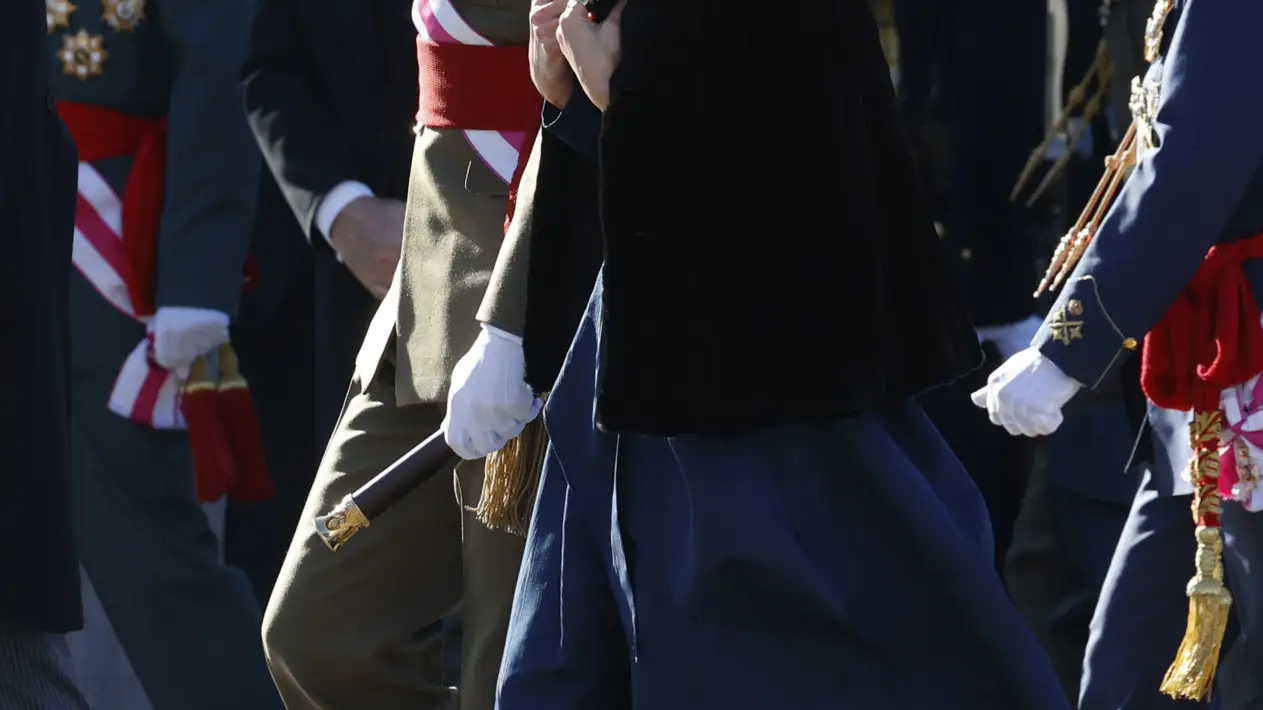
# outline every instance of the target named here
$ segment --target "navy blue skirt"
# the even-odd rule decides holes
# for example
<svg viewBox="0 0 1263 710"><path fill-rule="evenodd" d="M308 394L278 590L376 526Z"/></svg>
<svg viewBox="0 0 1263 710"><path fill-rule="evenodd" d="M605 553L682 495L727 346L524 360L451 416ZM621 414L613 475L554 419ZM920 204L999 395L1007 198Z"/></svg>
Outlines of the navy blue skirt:
<svg viewBox="0 0 1263 710"><path fill-rule="evenodd" d="M910 401L842 420L781 427L738 436L669 438L618 436L599 432L593 422L601 289L599 282L545 414L552 441L524 558L500 682L499 710L844 710L1068 710L1068 703L1038 643L1009 600L993 567L991 533L983 498L917 405Z"/></svg>

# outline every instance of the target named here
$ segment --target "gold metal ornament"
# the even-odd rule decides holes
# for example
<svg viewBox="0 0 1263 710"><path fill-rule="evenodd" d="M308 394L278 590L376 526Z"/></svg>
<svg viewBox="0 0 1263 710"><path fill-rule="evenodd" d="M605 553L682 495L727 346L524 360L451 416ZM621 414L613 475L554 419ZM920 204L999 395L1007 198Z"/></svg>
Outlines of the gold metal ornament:
<svg viewBox="0 0 1263 710"><path fill-rule="evenodd" d="M1143 81L1138 77L1132 79L1129 106L1133 116L1133 120L1137 127L1136 146L1137 156L1143 155L1157 146L1157 137L1155 127L1161 93L1161 87L1159 83Z"/></svg>
<svg viewBox="0 0 1263 710"><path fill-rule="evenodd" d="M1156 61L1161 55L1161 47L1163 40L1163 31L1167 17L1174 8L1174 0L1157 0L1147 23L1144 38L1144 44L1145 60L1150 63Z"/></svg>
<svg viewBox="0 0 1263 710"><path fill-rule="evenodd" d="M370 522L360 509L352 496L348 495L341 500L330 512L315 519L314 524L318 537L322 540L331 551L336 551L340 548L352 537L361 530L369 527Z"/></svg>
<svg viewBox="0 0 1263 710"><path fill-rule="evenodd" d="M57 29L62 28L69 28L69 21L70 15L74 13L78 7L68 0L45 0L46 14L46 22L47 32L50 34Z"/></svg>
<svg viewBox="0 0 1263 710"><path fill-rule="evenodd" d="M90 77L99 76L103 73L103 64L110 55L103 47L103 36L90 34L81 28L76 34L63 35L63 45L56 55L63 63L63 74L76 77L86 82Z"/></svg>
<svg viewBox="0 0 1263 710"><path fill-rule="evenodd" d="M145 17L145 0L103 0L103 19L113 30L121 32L132 32Z"/></svg>

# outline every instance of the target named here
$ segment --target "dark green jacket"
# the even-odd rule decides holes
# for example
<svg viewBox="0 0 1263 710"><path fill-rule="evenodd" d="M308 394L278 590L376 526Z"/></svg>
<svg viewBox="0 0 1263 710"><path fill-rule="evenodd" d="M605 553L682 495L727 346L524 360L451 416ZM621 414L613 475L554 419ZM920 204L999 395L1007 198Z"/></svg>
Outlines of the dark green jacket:
<svg viewBox="0 0 1263 710"><path fill-rule="evenodd" d="M259 157L244 117L237 76L246 46L253 9L253 0L78 0L64 19L56 16L56 0L49 0L48 55L54 75L53 92L57 100L91 104L146 118L167 118L165 202L160 226L156 306L181 306L219 310L235 318L258 185ZM143 326L116 310L76 273L72 281L72 366L76 371L116 369L144 335ZM131 158L112 158L92 164L121 198L131 166ZM99 62L81 52L78 60L59 57L64 46L81 32L100 44ZM125 14L135 18L131 23L116 20ZM88 65L86 73L75 73L78 65Z"/></svg>

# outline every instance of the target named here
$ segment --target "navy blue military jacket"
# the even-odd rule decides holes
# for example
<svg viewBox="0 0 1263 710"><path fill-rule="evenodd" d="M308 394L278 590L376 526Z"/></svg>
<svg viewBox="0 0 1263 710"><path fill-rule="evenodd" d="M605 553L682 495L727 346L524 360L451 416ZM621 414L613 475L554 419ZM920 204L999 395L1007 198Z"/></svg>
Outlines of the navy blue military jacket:
<svg viewBox="0 0 1263 710"><path fill-rule="evenodd" d="M1083 385L1097 390L1110 380L1127 357L1137 350L1146 332L1159 321L1196 272L1211 245L1263 233L1263 132L1258 119L1263 108L1263 86L1256 79L1263 70L1263 54L1258 51L1255 34L1263 25L1263 4L1241 0L1184 0L1167 18L1162 36L1167 49L1145 75L1143 84L1158 91L1157 110L1149 122L1157 145L1143 153L1098 232L1060 294L1035 343L1043 353ZM1252 275L1263 276L1256 263L1249 266Z"/></svg>
<svg viewBox="0 0 1263 710"><path fill-rule="evenodd" d="M1151 65L1141 84L1151 102L1137 129L1151 134L1154 146L1142 152L1134 169L1085 254L1063 288L1034 344L1066 373L1087 387L1102 390L1117 374L1122 363L1137 352L1146 332L1156 325L1195 274L1210 246L1263 233L1263 139L1259 116L1263 114L1263 87L1256 78L1263 73L1263 53L1259 53L1256 34L1263 25L1263 3L1246 0L1180 0L1161 26L1162 56ZM1160 438L1170 451L1169 464L1177 471L1187 457L1182 427L1157 427L1173 436ZM1246 264L1256 295L1263 295L1263 263Z"/></svg>

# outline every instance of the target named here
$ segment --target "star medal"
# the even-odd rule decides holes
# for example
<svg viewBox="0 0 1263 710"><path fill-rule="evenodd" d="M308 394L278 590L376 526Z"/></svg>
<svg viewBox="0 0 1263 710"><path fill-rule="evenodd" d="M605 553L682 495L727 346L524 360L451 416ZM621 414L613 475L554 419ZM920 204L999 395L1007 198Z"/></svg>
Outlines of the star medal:
<svg viewBox="0 0 1263 710"><path fill-rule="evenodd" d="M73 3L68 0L45 0L46 14L46 22L47 32L51 34L56 28L69 28L69 17L77 8Z"/></svg>
<svg viewBox="0 0 1263 710"><path fill-rule="evenodd" d="M144 18L145 0L104 0L103 19L114 31L125 31L130 32L134 30Z"/></svg>
<svg viewBox="0 0 1263 710"><path fill-rule="evenodd" d="M91 77L101 75L103 64L110 54L103 48L103 37L99 35L90 35L85 29L80 29L76 34L63 36L63 46L57 53L57 57L62 61L64 74L78 77L82 82Z"/></svg>

